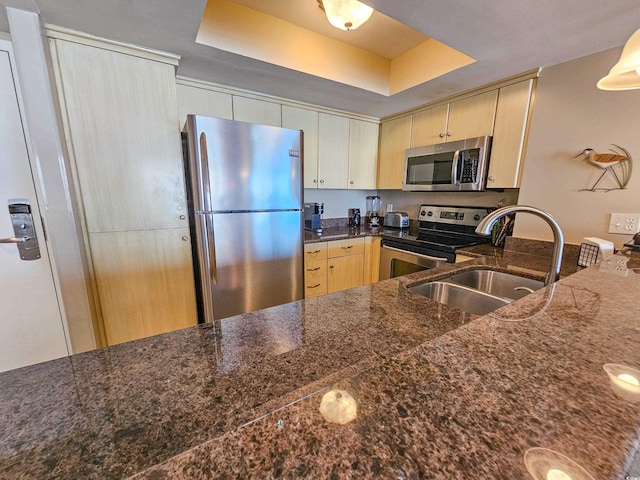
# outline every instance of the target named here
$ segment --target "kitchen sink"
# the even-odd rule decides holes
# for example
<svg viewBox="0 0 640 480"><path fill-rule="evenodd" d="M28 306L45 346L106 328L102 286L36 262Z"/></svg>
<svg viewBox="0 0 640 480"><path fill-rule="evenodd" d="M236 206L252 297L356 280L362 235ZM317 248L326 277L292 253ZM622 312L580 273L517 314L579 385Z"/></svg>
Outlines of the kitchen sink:
<svg viewBox="0 0 640 480"><path fill-rule="evenodd" d="M454 307L470 313L484 315L513 301L521 298L544 287L544 282L509 273L483 269L474 269L453 274L443 279L408 287L408 290L432 299L440 303Z"/></svg>
<svg viewBox="0 0 640 480"><path fill-rule="evenodd" d="M462 285L441 281L434 281L407 288L413 292L428 297L440 303L446 304L464 311L480 315L484 315L511 302L509 299L499 297Z"/></svg>
<svg viewBox="0 0 640 480"><path fill-rule="evenodd" d="M445 280L447 281L466 286L495 296L513 300L519 299L537 290L541 289L544 285L543 281L536 280L509 273L483 269L474 269L455 274Z"/></svg>

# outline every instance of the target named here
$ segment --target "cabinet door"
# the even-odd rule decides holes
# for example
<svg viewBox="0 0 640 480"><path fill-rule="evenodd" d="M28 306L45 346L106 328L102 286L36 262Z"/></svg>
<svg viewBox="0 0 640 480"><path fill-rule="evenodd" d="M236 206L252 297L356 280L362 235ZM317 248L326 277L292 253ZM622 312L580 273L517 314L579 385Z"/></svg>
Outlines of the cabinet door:
<svg viewBox="0 0 640 480"><path fill-rule="evenodd" d="M411 130L411 147L430 145L447 141L449 137L447 134L447 117L449 109L449 105L444 105L433 108L413 114Z"/></svg>
<svg viewBox="0 0 640 480"><path fill-rule="evenodd" d="M207 89L178 84L176 87L178 104L179 120L179 127L183 129L188 114L194 114L229 119L233 119L232 99L231 95Z"/></svg>
<svg viewBox="0 0 640 480"><path fill-rule="evenodd" d="M282 123L281 114L281 105L279 104L233 95L233 119L239 121L251 123L275 126L280 127Z"/></svg>
<svg viewBox="0 0 640 480"><path fill-rule="evenodd" d="M449 103L449 114L447 126L447 141L462 140L467 138L471 138L488 135L492 135L494 123L498 92L496 89L488 92L453 102Z"/></svg>
<svg viewBox="0 0 640 480"><path fill-rule="evenodd" d="M379 270L381 241L381 237L377 236L365 237L364 252L364 261L363 284L368 284L377 282L379 279Z"/></svg>
<svg viewBox="0 0 640 480"><path fill-rule="evenodd" d="M364 254L358 254L356 255L350 255L328 259L328 272L327 279L328 285L327 289L329 293L343 290L363 285Z"/></svg>
<svg viewBox="0 0 640 480"><path fill-rule="evenodd" d="M319 124L318 112L310 110L283 105L282 108L282 126L286 128L302 130L304 134L303 142L304 146L304 154L303 158L304 172L304 188L318 188L318 122Z"/></svg>
<svg viewBox="0 0 640 480"><path fill-rule="evenodd" d="M197 323L194 282L191 266L191 247L188 228L169 229L89 234L89 239L107 341L111 345L190 326Z"/></svg>
<svg viewBox="0 0 640 480"><path fill-rule="evenodd" d="M487 188L519 188L520 184L529 110L534 81L531 79L501 88L499 92L495 124L487 182Z"/></svg>
<svg viewBox="0 0 640 480"><path fill-rule="evenodd" d="M379 125L375 123L351 119L349 130L350 134L349 161L349 189L366 189L371 190L376 188L378 140Z"/></svg>
<svg viewBox="0 0 640 480"><path fill-rule="evenodd" d="M319 130L318 163L319 188L328 189L346 189L348 184L348 177L349 169L348 165L349 147L349 119L345 117L323 113L319 113Z"/></svg>
<svg viewBox="0 0 640 480"><path fill-rule="evenodd" d="M174 66L156 61L62 40L56 40L54 44L56 49L61 95L70 134L70 145L75 161L88 232L97 232L181 227L187 225L187 220L182 217L186 210L181 143L179 135Z"/></svg>
<svg viewBox="0 0 640 480"><path fill-rule="evenodd" d="M377 189L401 189L404 175L405 151L410 146L411 132L411 126L412 120L410 115L385 122L380 125L380 140L378 164L377 185Z"/></svg>

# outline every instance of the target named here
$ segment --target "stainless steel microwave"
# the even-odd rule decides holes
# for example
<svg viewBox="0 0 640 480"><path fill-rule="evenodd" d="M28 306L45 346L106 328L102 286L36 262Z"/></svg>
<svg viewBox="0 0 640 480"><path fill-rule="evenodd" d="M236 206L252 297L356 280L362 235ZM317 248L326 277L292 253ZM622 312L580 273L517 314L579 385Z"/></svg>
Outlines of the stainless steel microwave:
<svg viewBox="0 0 640 480"><path fill-rule="evenodd" d="M480 191L485 190L491 140L490 135L468 139L406 149L403 190L408 191Z"/></svg>

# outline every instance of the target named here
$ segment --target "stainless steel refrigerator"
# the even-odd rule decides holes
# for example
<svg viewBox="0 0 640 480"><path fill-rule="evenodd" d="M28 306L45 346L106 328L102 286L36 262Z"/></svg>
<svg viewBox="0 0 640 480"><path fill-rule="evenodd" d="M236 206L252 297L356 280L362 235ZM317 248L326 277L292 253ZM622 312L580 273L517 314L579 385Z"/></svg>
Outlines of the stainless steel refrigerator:
<svg viewBox="0 0 640 480"><path fill-rule="evenodd" d="M188 115L183 138L185 149L185 167L200 321L207 322L297 300L303 298L303 241L304 229L303 204L302 131L194 115Z"/></svg>

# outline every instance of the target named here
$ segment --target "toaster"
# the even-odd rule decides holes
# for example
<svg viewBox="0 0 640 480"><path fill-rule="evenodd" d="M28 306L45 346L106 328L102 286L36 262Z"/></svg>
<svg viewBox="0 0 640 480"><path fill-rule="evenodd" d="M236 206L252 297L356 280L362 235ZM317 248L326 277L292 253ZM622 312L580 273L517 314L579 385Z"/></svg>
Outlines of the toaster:
<svg viewBox="0 0 640 480"><path fill-rule="evenodd" d="M409 228L409 215L405 212L387 212L385 215L383 224L385 227L404 228Z"/></svg>

